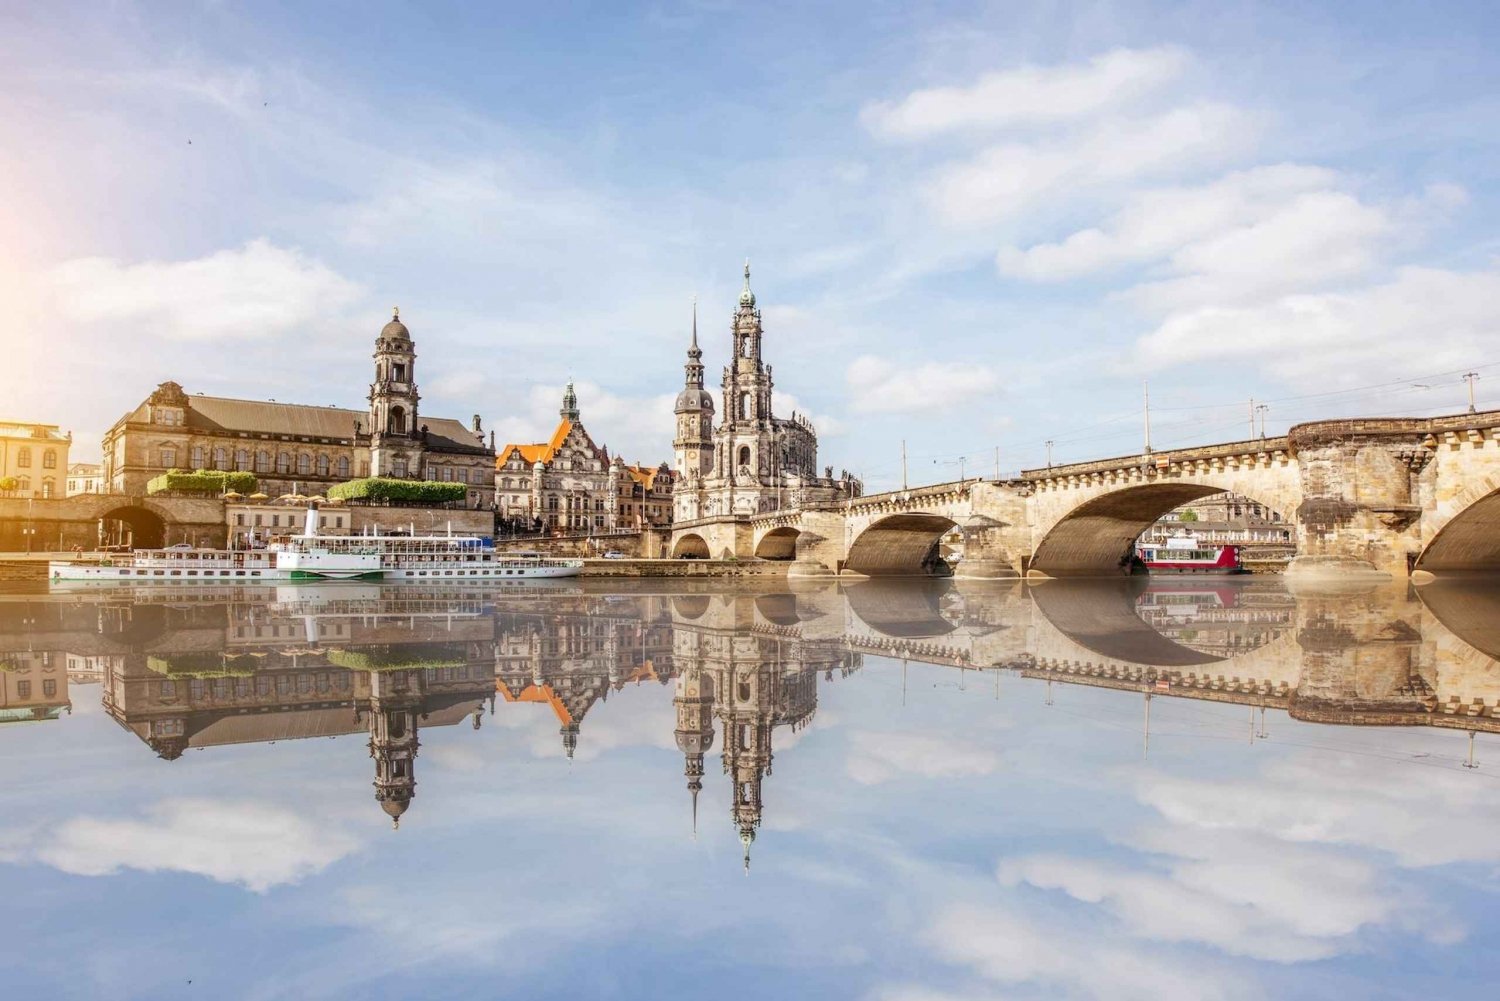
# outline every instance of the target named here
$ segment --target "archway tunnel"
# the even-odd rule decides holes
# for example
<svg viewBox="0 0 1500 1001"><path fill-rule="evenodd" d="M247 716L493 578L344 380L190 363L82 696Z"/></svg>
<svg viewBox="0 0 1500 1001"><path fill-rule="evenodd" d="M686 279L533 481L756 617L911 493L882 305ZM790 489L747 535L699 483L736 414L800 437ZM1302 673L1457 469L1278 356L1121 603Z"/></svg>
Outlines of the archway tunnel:
<svg viewBox="0 0 1500 1001"><path fill-rule="evenodd" d="M709 559L711 554L707 543L700 534L690 533L679 538L673 548L672 555L673 559Z"/></svg>
<svg viewBox="0 0 1500 1001"><path fill-rule="evenodd" d="M801 533L797 528L781 527L768 532L760 541L756 547L754 557L761 559L779 561L787 561L796 559L796 542Z"/></svg>
<svg viewBox="0 0 1500 1001"><path fill-rule="evenodd" d="M1100 576L1129 573L1137 539L1171 511L1194 501L1228 493L1224 489L1200 484L1180 483L1154 483L1120 489L1083 503L1058 521L1039 542L1029 564L1029 571L1049 576ZM1208 545L1245 544L1224 527L1211 523L1183 521L1182 532L1203 538ZM1265 522L1275 530L1268 534L1286 534L1290 538L1278 544L1285 548L1295 544L1291 521ZM1240 504L1272 513L1272 508L1251 498L1242 498ZM1209 527L1221 531L1220 537L1204 533Z"/></svg>
<svg viewBox="0 0 1500 1001"><path fill-rule="evenodd" d="M101 517L101 542L106 545L126 545L138 549L154 549L164 547L166 538L166 524L160 516L142 507L128 506L111 510Z"/></svg>
<svg viewBox="0 0 1500 1001"><path fill-rule="evenodd" d="M915 513L886 516L869 526L853 541L843 568L850 572L871 576L946 576L950 571L937 552L942 536L957 526L953 520L936 514Z"/></svg>

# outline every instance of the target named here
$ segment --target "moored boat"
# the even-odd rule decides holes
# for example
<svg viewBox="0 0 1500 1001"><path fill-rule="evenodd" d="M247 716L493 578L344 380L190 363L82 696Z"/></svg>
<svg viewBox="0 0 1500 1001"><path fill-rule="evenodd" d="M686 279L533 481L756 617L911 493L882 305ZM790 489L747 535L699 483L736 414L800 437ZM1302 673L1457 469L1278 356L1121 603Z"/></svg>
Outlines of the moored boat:
<svg viewBox="0 0 1500 1001"><path fill-rule="evenodd" d="M1176 536L1153 542L1139 542L1135 554L1149 574L1235 574L1243 572L1239 547L1231 545L1215 545L1205 544L1190 536Z"/></svg>

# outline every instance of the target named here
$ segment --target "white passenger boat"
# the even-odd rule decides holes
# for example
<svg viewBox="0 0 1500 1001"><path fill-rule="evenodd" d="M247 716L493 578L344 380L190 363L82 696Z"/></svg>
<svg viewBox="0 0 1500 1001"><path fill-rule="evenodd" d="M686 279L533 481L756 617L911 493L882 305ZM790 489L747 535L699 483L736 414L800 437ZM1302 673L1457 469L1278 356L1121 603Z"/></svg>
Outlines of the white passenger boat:
<svg viewBox="0 0 1500 1001"><path fill-rule="evenodd" d="M345 580L360 579L470 581L572 577L582 572L582 560L545 558L539 554L497 553L487 540L468 536L399 536L377 535L331 536L318 534L316 506L309 508L303 533L261 550L216 550L182 546L158 550L139 550L127 555L102 554L94 558L50 562L49 575L54 582L207 583L217 584L309 580Z"/></svg>

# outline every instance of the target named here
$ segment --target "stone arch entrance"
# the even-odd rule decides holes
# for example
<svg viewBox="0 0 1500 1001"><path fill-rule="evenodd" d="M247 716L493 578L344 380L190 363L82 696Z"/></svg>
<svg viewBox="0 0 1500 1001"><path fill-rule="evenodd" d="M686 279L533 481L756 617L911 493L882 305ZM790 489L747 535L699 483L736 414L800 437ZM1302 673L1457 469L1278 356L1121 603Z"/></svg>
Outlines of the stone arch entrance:
<svg viewBox="0 0 1500 1001"><path fill-rule="evenodd" d="M694 533L687 533L677 540L672 552L672 559L710 559L711 553L708 544L701 535Z"/></svg>
<svg viewBox="0 0 1500 1001"><path fill-rule="evenodd" d="M778 561L789 561L796 559L796 542L801 533L799 529L788 527L779 527L765 534L756 547L754 556L759 559Z"/></svg>
<svg viewBox="0 0 1500 1001"><path fill-rule="evenodd" d="M891 515L873 522L853 541L843 567L846 571L867 576L947 576L952 572L937 554L938 544L943 535L956 527L956 522L944 516L925 513Z"/></svg>
<svg viewBox="0 0 1500 1001"><path fill-rule="evenodd" d="M166 545L166 524L161 516L143 506L129 505L108 510L100 518L102 541L104 545L127 545L133 548L161 548Z"/></svg>

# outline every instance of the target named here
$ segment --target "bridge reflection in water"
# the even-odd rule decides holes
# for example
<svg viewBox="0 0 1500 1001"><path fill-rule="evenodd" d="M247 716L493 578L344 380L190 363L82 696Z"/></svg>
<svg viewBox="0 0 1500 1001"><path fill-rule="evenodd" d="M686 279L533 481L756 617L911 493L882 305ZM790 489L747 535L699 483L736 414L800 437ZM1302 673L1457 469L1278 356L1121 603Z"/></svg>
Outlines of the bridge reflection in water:
<svg viewBox="0 0 1500 1001"><path fill-rule="evenodd" d="M571 758L588 736L587 716L625 686L656 686L675 708L674 732L694 826L707 757L717 751L746 861L761 821L775 744L815 718L821 684L917 663L1113 690L1145 702L1144 727L1152 698L1238 703L1259 710L1323 724L1430 726L1473 732L1500 731L1500 590L1457 581L1338 590L1288 590L1275 580L1139 580L1020 583L866 581L847 586L811 581L772 592L673 584L621 592L579 583L509 592L379 585L126 591L0 598L0 653L11 681L28 680L28 698L9 697L4 719L60 719L95 677L108 715L168 762L192 748L358 734L366 736L377 803L397 824L415 796L420 730L463 724L479 729L487 713L551 712L557 720L559 752Z"/></svg>

